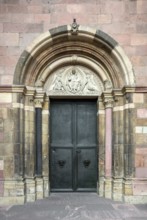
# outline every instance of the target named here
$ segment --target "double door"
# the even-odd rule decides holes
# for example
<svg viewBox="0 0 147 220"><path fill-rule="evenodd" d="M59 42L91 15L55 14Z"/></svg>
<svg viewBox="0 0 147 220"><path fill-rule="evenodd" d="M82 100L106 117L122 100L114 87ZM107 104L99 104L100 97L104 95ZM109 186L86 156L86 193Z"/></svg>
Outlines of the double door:
<svg viewBox="0 0 147 220"><path fill-rule="evenodd" d="M96 191L97 179L97 118L96 114L97 110L96 104L96 100L51 100L50 113L50 175L51 191Z"/></svg>

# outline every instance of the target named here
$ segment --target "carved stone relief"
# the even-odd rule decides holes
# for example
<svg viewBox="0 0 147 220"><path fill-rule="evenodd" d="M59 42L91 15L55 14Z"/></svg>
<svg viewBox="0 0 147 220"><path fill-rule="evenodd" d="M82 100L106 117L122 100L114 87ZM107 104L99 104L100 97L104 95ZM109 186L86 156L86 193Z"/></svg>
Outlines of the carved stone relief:
<svg viewBox="0 0 147 220"><path fill-rule="evenodd" d="M97 75L90 70L84 67L80 66L69 66L71 67L62 68L51 75L48 79L44 86L45 90L48 95L101 95L102 91L104 90L103 85L101 81Z"/></svg>

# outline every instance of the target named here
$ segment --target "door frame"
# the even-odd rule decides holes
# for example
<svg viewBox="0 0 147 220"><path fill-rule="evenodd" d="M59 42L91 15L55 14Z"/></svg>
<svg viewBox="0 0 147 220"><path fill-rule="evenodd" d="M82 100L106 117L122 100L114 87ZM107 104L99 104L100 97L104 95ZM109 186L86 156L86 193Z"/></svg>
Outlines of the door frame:
<svg viewBox="0 0 147 220"><path fill-rule="evenodd" d="M76 97L71 96L65 97L64 96L60 97L51 97L51 96L47 98L49 98L49 102L48 107L50 113L51 102L51 100L71 100L69 101L76 100L84 100L86 101L91 100L95 100L97 108L96 111L97 116L96 131L97 135L96 137L97 141L96 146L97 144L96 151L96 167L97 171L96 174L97 184L96 189L95 191L93 190L87 189L85 192L95 192L98 190L97 188L99 184L99 153L99 147L98 142L99 144L98 138L99 130L98 117L99 103L99 99L98 95L97 97L91 96L93 97L74 96ZM49 152L49 179L50 193L51 191L51 160L51 150L50 137L48 142L49 148L48 152ZM49 115L49 120L48 118L49 125L49 129L48 134L49 132L49 138L50 136L51 129L50 120L50 114ZM70 190L64 190L64 191L59 189L55 192L65 192ZM74 191L69 191L72 192L84 192L84 191L85 190L79 191L81 190L77 191L73 190Z"/></svg>

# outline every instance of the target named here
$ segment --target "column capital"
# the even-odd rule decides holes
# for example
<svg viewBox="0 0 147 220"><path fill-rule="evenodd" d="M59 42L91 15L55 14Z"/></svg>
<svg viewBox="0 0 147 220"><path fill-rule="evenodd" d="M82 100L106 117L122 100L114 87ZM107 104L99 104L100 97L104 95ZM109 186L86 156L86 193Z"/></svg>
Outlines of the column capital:
<svg viewBox="0 0 147 220"><path fill-rule="evenodd" d="M42 108L43 103L45 98L45 92L41 89L43 88L37 88L34 95L34 100L35 108Z"/></svg>
<svg viewBox="0 0 147 220"><path fill-rule="evenodd" d="M114 101L112 93L105 92L102 94L102 98L105 108L112 108L113 106Z"/></svg>
<svg viewBox="0 0 147 220"><path fill-rule="evenodd" d="M35 108L42 108L43 100L39 99L35 99L34 102Z"/></svg>
<svg viewBox="0 0 147 220"><path fill-rule="evenodd" d="M105 108L113 108L113 106L114 100L112 99L105 99L104 102Z"/></svg>

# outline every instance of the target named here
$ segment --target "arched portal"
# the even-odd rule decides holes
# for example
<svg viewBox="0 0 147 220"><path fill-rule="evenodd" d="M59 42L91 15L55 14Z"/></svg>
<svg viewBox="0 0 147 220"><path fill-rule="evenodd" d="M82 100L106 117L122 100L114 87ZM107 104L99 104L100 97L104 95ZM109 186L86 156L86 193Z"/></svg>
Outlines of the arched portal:
<svg viewBox="0 0 147 220"><path fill-rule="evenodd" d="M133 176L133 139L129 140L128 135L133 129L131 122L128 120L130 111L133 111L133 105L131 102L131 96L135 83L134 75L131 63L118 43L108 35L101 31L82 26L76 24L75 28L69 25L55 28L43 34L35 40L26 49L21 55L16 67L13 84L16 92L19 94L18 102L16 106L21 108L20 119L20 129L22 133L21 140L23 144L20 147L20 174L24 179L26 191L25 197L27 201L33 200L47 196L50 190L49 161L50 125L49 127L50 103L50 99L60 98L61 100L66 98L71 99L97 99L97 122L98 130L97 134L98 140L98 175L97 190L100 196L122 200L124 189L126 186L124 182L124 176ZM127 156L124 161L124 150Z"/></svg>

